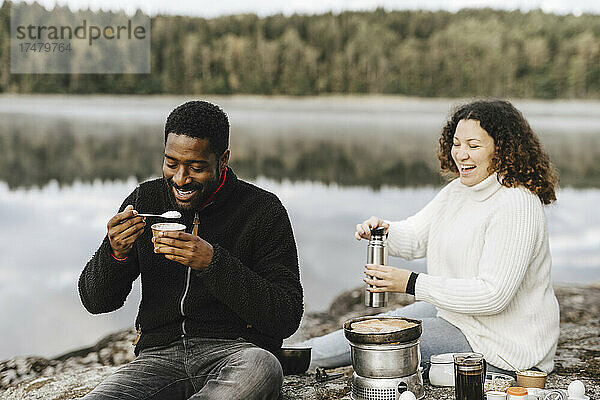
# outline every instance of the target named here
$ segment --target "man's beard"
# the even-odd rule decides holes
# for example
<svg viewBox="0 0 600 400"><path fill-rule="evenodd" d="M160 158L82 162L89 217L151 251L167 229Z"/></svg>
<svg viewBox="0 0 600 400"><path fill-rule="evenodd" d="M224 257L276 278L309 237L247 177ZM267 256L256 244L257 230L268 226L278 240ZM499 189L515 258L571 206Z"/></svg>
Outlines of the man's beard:
<svg viewBox="0 0 600 400"><path fill-rule="evenodd" d="M173 206L179 211L184 211L199 210L218 187L219 181L219 176L215 175L214 179L211 179L203 184L196 182L192 182L186 185L178 186L173 182L172 178L167 179L163 177L165 180L168 190L168 197ZM175 197L174 188L176 188L182 191L197 191L188 201L183 202Z"/></svg>

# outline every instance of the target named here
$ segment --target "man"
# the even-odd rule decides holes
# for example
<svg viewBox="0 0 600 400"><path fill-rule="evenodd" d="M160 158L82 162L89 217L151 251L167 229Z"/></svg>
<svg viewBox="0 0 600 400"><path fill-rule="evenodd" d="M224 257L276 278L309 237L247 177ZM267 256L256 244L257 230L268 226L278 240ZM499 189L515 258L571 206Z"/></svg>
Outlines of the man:
<svg viewBox="0 0 600 400"><path fill-rule="evenodd" d="M190 101L171 111L165 126L165 149L162 178L142 183L125 200L118 213L108 223L108 233L98 250L83 270L79 280L80 297L87 310L94 314L114 311L122 306L137 276L141 275L142 297L136 322L139 334L135 349L136 359L118 370L87 395L87 399L277 399L283 379L280 364L272 353L281 347L282 339L291 335L298 327L303 310L296 246L286 210L275 195L238 179L228 165L229 122L227 116L218 106L202 101ZM159 220L138 216L142 213L158 214L175 209L182 213L180 221L188 227L186 232L165 232L154 240L149 225ZM197 235L189 233L197 221Z"/></svg>

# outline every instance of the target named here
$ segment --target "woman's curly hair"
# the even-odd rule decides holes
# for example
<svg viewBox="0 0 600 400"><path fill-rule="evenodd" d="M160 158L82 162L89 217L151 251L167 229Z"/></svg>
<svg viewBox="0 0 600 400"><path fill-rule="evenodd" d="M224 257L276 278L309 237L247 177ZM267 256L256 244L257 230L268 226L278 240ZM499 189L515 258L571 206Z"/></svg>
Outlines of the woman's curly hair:
<svg viewBox="0 0 600 400"><path fill-rule="evenodd" d="M557 174L539 140L522 114L510 102L502 100L479 100L457 107L443 128L439 143L438 155L442 172L455 175L459 173L451 154L453 139L458 122L464 119L470 119L479 121L481 126L493 139L495 146L495 153L492 157L489 173L497 172L502 185L508 187L523 186L539 197L543 204L548 204L556 200L555 191L558 185Z"/></svg>

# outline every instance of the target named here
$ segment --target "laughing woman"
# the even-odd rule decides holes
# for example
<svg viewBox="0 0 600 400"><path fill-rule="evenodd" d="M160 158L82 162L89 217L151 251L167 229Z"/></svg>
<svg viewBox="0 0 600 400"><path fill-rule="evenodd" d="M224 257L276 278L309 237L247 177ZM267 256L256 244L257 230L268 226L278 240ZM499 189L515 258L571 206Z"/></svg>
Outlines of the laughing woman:
<svg viewBox="0 0 600 400"><path fill-rule="evenodd" d="M370 239L370 228L383 226L387 229L389 254L408 260L427 257L427 274L383 265L366 265L365 282L376 287L372 291L409 293L415 295L416 303L385 314L423 319L421 343L422 360L426 363L432 354L475 351L483 354L491 370L504 371L512 369L500 356L519 369L537 368L547 372L552 371L559 332L559 308L551 283L551 262L545 213L543 207L555 200L556 175L535 134L521 113L509 101L481 100L458 107L443 128L438 153L442 172L459 176L441 190L434 199L415 215L393 223L374 216L356 226L355 239ZM328 335L311 339L303 344L313 347L312 366L331 367L350 364L350 348L341 330Z"/></svg>

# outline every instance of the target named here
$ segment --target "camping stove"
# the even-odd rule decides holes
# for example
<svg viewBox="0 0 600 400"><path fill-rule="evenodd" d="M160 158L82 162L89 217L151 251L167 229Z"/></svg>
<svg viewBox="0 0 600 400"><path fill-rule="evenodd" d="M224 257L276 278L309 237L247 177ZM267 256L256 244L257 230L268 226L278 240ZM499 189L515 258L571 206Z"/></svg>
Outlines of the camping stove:
<svg viewBox="0 0 600 400"><path fill-rule="evenodd" d="M352 385L351 398L354 400L397 400L402 393L408 390L414 393L417 399L424 399L423 380L420 371L407 377L393 378L368 378L362 377L354 373L352 379Z"/></svg>
<svg viewBox="0 0 600 400"><path fill-rule="evenodd" d="M353 370L351 398L355 400L397 400L404 391L409 390L414 393L417 399L424 399L424 393L423 382L420 365L420 348L421 320L404 319L417 325L402 330L389 333L358 333L349 329L352 323L374 318L381 319L389 318L398 319L393 317L361 317L347 321L344 325L345 336L350 341Z"/></svg>

